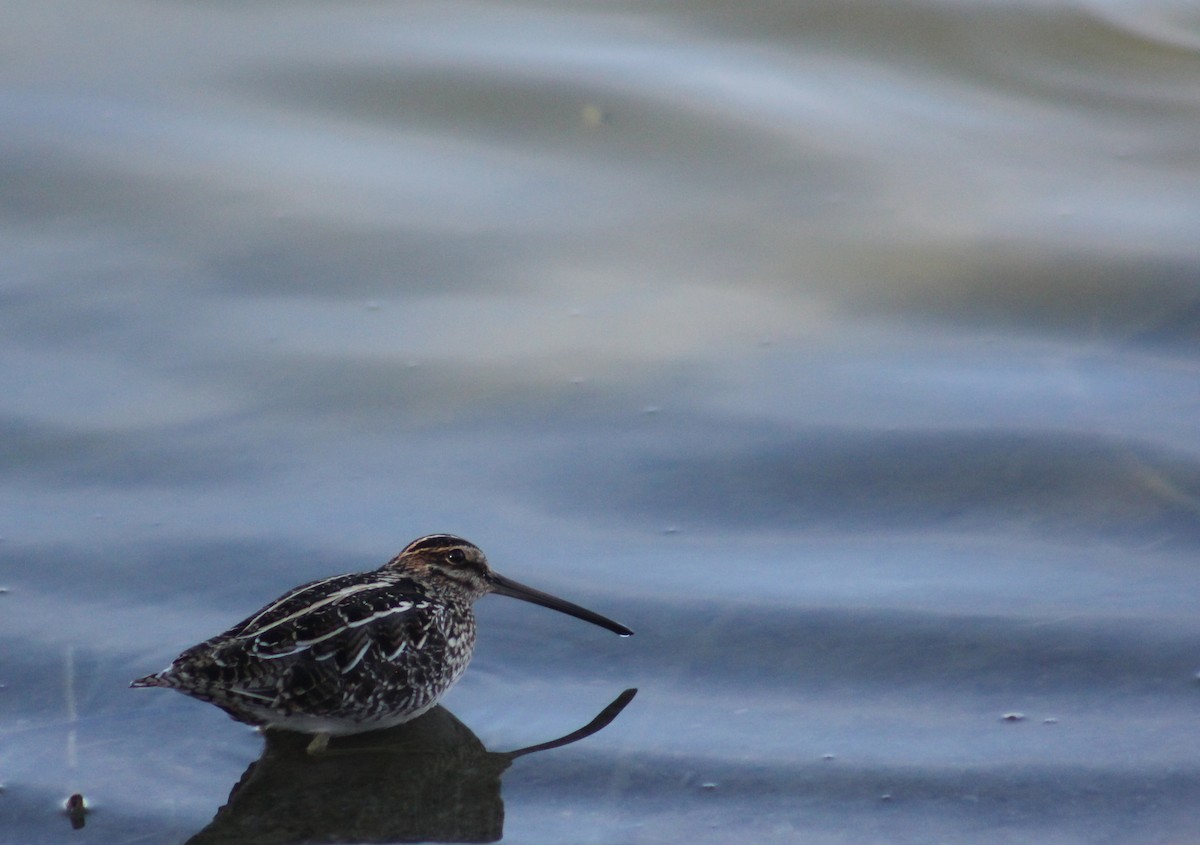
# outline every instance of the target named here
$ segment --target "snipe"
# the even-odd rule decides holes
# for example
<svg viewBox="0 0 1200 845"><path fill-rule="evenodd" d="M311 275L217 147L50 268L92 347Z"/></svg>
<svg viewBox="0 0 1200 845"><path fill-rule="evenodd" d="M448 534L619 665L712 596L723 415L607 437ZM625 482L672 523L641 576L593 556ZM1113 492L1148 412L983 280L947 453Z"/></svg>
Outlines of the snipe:
<svg viewBox="0 0 1200 845"><path fill-rule="evenodd" d="M386 728L410 720L430 709L462 674L470 660L477 633L472 603L488 593L510 596L560 611L626 636L633 634L627 627L577 605L523 585L493 572L479 547L458 537L438 533L415 540L384 566L374 571L333 577L298 586L227 631L183 652L166 670L132 681L132 687L167 687L218 706L237 721L315 734L311 750L322 749L330 736Z"/></svg>

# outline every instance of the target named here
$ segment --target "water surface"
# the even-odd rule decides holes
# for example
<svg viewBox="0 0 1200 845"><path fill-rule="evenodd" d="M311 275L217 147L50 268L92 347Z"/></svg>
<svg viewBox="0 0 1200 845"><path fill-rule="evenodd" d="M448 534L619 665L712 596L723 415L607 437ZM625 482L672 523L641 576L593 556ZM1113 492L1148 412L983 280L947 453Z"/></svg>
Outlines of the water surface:
<svg viewBox="0 0 1200 845"><path fill-rule="evenodd" d="M182 843L208 827L265 744L211 706L126 685L304 580L380 565L416 535L451 530L480 544L500 572L591 607L635 629L628 641L526 604L486 598L474 666L444 701L463 747L486 755L539 744L579 728L627 687L640 693L607 728L574 744L517 758L495 775L504 838L524 842L1180 842L1195 830L1200 767L1196 551L1200 510L1200 16L1188 5L1148 2L688 4L103 3L18 4L7 10L0 70L0 588L0 826L14 842ZM60 807L77 792L92 808L76 832Z"/></svg>

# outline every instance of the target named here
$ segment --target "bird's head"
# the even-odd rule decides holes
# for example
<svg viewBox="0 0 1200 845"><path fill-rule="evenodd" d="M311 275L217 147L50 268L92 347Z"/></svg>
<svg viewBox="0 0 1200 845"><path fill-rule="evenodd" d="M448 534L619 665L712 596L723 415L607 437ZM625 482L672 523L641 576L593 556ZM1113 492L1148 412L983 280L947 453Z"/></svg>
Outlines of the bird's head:
<svg viewBox="0 0 1200 845"><path fill-rule="evenodd" d="M508 596L543 606L592 623L624 636L632 634L631 630L622 625L582 607L519 583L498 574L491 569L482 550L471 542L456 536L447 534L435 534L422 537L408 544L384 569L400 572L420 580L434 582L460 590L473 601L489 593Z"/></svg>

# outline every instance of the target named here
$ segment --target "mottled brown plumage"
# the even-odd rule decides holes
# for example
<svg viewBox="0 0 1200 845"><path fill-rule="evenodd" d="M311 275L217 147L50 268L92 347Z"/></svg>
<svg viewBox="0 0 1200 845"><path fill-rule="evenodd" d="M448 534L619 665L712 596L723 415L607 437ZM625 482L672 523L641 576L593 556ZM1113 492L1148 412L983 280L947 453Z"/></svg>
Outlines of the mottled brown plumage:
<svg viewBox="0 0 1200 845"><path fill-rule="evenodd" d="M429 535L411 543L385 566L370 572L336 576L297 587L223 633L183 652L165 671L134 680L133 687L167 687L214 704L239 721L317 734L320 747L330 734L346 734L388 727L410 720L431 708L460 676L471 659L476 633L473 603L487 593L506 595L546 606L602 626L624 636L631 630L581 607L521 585L493 572L479 547L452 535Z"/></svg>

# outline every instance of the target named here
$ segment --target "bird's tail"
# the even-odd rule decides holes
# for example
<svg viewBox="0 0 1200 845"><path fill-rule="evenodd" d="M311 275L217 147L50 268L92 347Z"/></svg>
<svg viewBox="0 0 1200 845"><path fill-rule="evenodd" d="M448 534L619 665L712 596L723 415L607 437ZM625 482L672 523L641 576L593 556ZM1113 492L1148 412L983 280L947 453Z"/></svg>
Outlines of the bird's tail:
<svg viewBox="0 0 1200 845"><path fill-rule="evenodd" d="M166 672L161 672L148 675L135 680L130 683L130 688L155 687L167 687L171 686L171 682L166 676Z"/></svg>

